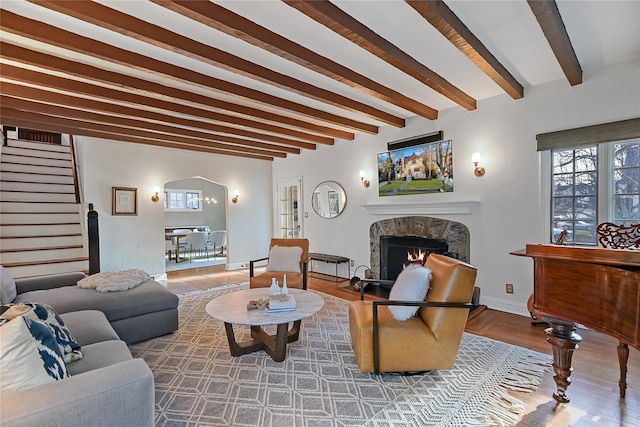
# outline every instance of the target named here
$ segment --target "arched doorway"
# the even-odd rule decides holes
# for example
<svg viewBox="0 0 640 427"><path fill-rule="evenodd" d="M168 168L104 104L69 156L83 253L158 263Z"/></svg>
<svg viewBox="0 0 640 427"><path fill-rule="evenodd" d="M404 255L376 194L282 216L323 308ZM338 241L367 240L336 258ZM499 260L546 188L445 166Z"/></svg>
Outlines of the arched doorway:
<svg viewBox="0 0 640 427"><path fill-rule="evenodd" d="M164 187L165 241L165 266L167 272L172 271L227 264L227 248L214 247L209 240L210 235L207 233L207 244L205 248L191 251L191 247L187 246L186 235L190 231L196 231L209 233L213 231L227 230L227 189L222 185L201 177L192 177L165 183ZM170 235L174 231L178 231L181 237Z"/></svg>

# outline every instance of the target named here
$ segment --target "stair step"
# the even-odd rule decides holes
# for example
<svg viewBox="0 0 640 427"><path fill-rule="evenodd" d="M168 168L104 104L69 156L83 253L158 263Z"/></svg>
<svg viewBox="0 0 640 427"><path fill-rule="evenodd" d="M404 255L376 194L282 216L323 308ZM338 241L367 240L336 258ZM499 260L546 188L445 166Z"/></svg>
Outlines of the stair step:
<svg viewBox="0 0 640 427"><path fill-rule="evenodd" d="M21 171L0 171L0 181L14 182L33 183L60 184L69 184L73 185L73 177L71 174L67 175L45 175L37 173L32 173Z"/></svg>
<svg viewBox="0 0 640 427"><path fill-rule="evenodd" d="M12 139L7 139L7 147L27 148L32 150L36 150L52 152L70 152L70 146L66 145L54 144L31 141L15 139L11 138Z"/></svg>
<svg viewBox="0 0 640 427"><path fill-rule="evenodd" d="M23 203L19 202L8 202L0 201L0 213L30 212L47 213L67 213L74 212L79 213L80 204L74 203L42 203L44 204L28 202Z"/></svg>
<svg viewBox="0 0 640 427"><path fill-rule="evenodd" d="M51 202L58 203L76 203L75 192L67 193L36 193L14 192L1 190L0 193L0 200L4 202L36 202L47 203Z"/></svg>
<svg viewBox="0 0 640 427"><path fill-rule="evenodd" d="M81 232L81 227L79 223L75 223L71 224L50 224L24 225L20 225L0 224L0 239L13 238L20 236L27 236L32 237L46 235L44 236L65 235L79 233Z"/></svg>
<svg viewBox="0 0 640 427"><path fill-rule="evenodd" d="M41 166L45 166L63 168L71 168L71 162L70 157L65 160L55 159L51 159L36 157L31 157L23 156L19 155L7 154L3 152L2 157L2 162L25 165Z"/></svg>
<svg viewBox="0 0 640 427"><path fill-rule="evenodd" d="M2 265L6 268L13 278L20 278L46 275L79 271L88 272L89 268L89 263L88 258L78 258L80 259L64 260L47 260L49 261L34 264L24 265L20 264L12 265Z"/></svg>
<svg viewBox="0 0 640 427"><path fill-rule="evenodd" d="M62 234L52 235L22 236L18 237L4 237L0 238L0 251L6 251L23 249L28 250L35 248L43 247L47 246L51 247L60 246L75 246L83 244L83 237L81 233L71 233L64 235Z"/></svg>
<svg viewBox="0 0 640 427"><path fill-rule="evenodd" d="M71 167L61 167L37 165L26 165L21 163L7 162L3 161L0 167L0 171L5 172L17 172L37 174L48 176L73 176L73 171Z"/></svg>
<svg viewBox="0 0 640 427"><path fill-rule="evenodd" d="M0 167L0 261L13 277L28 277L75 271L87 271L89 264L85 245L86 237L82 219L83 210L76 200L73 178L73 172L69 145L63 145L11 139L2 148Z"/></svg>
<svg viewBox="0 0 640 427"><path fill-rule="evenodd" d="M52 247L44 247L22 248L16 248L10 249L0 248L0 253L22 252L35 251L47 251L54 250L69 249L73 249L84 248L81 244L77 245L72 245Z"/></svg>
<svg viewBox="0 0 640 427"><path fill-rule="evenodd" d="M17 182L13 181L0 181L0 184L2 191L11 192L40 193L75 193L75 189L73 184L43 183Z"/></svg>
<svg viewBox="0 0 640 427"><path fill-rule="evenodd" d="M5 146L2 151L3 154L9 155L22 156L30 158L51 159L67 160L68 162L70 159L70 151L68 146L66 150L60 151L46 150L25 148L23 147ZM40 144L45 146L48 144Z"/></svg>
<svg viewBox="0 0 640 427"><path fill-rule="evenodd" d="M14 213L0 213L0 224L5 225L13 225L17 224L28 225L47 223L79 223L79 217L77 212L61 213L53 213L49 212L45 213L33 212L18 212Z"/></svg>
<svg viewBox="0 0 640 427"><path fill-rule="evenodd" d="M76 248L69 248L45 250L40 250L1 252L0 255L0 264L5 265L12 265L21 264L28 265L37 264L43 262L47 262L53 259L56 260L69 259L67 260L82 258L87 256L87 254L81 246L80 249Z"/></svg>

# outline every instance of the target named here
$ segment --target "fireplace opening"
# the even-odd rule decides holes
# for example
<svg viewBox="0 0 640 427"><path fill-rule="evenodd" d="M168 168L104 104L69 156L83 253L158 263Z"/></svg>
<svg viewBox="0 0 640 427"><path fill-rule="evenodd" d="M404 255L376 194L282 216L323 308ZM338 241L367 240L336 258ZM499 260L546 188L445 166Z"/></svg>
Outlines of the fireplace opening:
<svg viewBox="0 0 640 427"><path fill-rule="evenodd" d="M395 280L404 267L412 262L417 262L424 263L424 260L420 261L414 261L422 253L425 258L431 253L446 254L448 251L448 245L445 239L434 239L412 236L380 236L380 279L387 280Z"/></svg>

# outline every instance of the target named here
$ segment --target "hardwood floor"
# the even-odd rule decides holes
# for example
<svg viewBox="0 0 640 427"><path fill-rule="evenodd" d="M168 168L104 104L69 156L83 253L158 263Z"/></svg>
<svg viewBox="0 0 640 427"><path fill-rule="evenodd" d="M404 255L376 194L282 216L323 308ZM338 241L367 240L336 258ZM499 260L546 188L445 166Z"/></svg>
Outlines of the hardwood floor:
<svg viewBox="0 0 640 427"><path fill-rule="evenodd" d="M509 392L525 403L526 407L520 418L518 426L548 427L584 426L628 427L640 425L640 352L630 348L627 379L628 386L625 400L619 397L618 384L619 372L616 349L619 342L605 334L580 328L579 333L583 339L573 356L573 372L571 376L572 383L567 392L572 402L558 405L551 395L556 390L551 367L544 376L542 382L536 391L531 393ZM546 341L545 326L532 326L530 318L490 309L486 309L470 317L466 327L467 332L551 354L551 347ZM205 268L168 272L168 288L178 294L249 281L249 270L224 271L224 265ZM360 298L359 294L347 289L348 281L334 282L332 278L324 280L315 275L308 280L309 288L349 300Z"/></svg>

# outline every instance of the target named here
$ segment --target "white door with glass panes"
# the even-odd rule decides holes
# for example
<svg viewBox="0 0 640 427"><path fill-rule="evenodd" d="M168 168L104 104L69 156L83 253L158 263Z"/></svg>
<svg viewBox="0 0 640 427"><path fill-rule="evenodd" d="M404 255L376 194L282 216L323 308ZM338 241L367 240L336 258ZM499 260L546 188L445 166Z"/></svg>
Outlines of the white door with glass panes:
<svg viewBox="0 0 640 427"><path fill-rule="evenodd" d="M277 237L284 238L299 238L303 236L300 218L300 212L302 212L302 178L298 177L280 181L277 184L277 199L276 203L277 209Z"/></svg>

